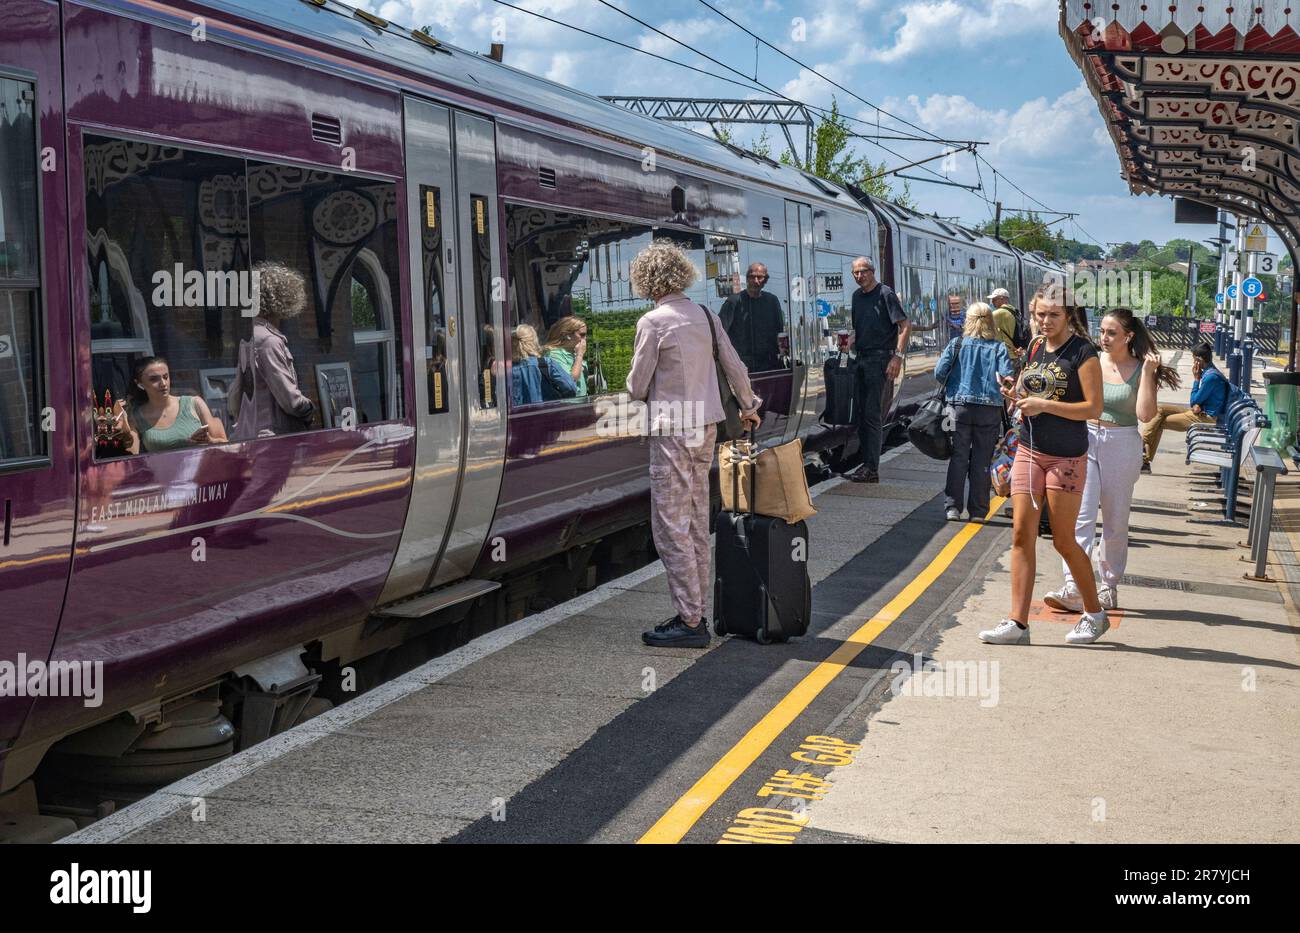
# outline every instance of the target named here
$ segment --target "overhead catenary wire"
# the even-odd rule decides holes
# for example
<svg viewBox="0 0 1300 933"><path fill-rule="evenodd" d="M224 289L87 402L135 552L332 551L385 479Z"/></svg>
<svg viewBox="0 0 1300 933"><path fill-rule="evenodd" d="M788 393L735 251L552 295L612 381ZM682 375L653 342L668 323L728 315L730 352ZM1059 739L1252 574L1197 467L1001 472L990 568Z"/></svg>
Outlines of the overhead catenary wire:
<svg viewBox="0 0 1300 933"><path fill-rule="evenodd" d="M503 0L492 1L511 9L642 54L676 66L751 90L761 90L789 103L797 104L824 116L832 114L829 109L794 99L757 79L753 78L682 40L605 0L595 0L600 4L635 22L642 27L744 79L745 83L611 38L553 18ZM1023 195L1051 213L1067 213L1054 211L1026 192L979 154L978 150L972 150L974 156L994 172L995 193L999 176ZM911 140L919 142L948 142L944 138L886 111L845 89L849 93L877 111L877 122L881 112L925 133L931 138ZM855 134L897 158L906 158L901 153L863 134ZM876 128L876 136L880 136L880 126L850 114L838 113L840 118ZM921 165L919 169L946 183L952 183L950 178ZM771 44L745 27L737 25L759 41L775 49ZM971 189L988 205L989 199L981 190ZM808 70L823 80L830 80L813 69ZM916 178L917 182L927 180ZM717 11L730 21L734 21ZM799 62L787 55L792 61ZM841 86L831 81L837 87Z"/></svg>
<svg viewBox="0 0 1300 933"><path fill-rule="evenodd" d="M830 78L781 49L713 5L706 0L697 0L703 5L756 40L784 57L801 68L816 76L832 86L848 94L865 105L875 110L878 114L882 113L903 124L919 131L934 140L948 142L932 132L882 108L841 84Z"/></svg>

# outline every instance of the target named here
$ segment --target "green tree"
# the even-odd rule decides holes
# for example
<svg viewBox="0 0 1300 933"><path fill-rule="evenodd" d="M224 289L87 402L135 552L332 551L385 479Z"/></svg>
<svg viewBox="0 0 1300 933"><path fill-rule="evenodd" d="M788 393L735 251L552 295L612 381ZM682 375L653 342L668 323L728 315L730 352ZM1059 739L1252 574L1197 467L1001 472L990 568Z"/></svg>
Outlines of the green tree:
<svg viewBox="0 0 1300 933"><path fill-rule="evenodd" d="M842 184L853 184L875 197L891 200L907 208L916 208L905 180L901 192L894 189L884 173L889 169L884 161L877 165L856 153L850 146L851 132L846 119L839 113L837 101L833 99L831 113L822 115L814 132L814 146L811 163L806 163L788 151L781 155L780 161L813 175Z"/></svg>

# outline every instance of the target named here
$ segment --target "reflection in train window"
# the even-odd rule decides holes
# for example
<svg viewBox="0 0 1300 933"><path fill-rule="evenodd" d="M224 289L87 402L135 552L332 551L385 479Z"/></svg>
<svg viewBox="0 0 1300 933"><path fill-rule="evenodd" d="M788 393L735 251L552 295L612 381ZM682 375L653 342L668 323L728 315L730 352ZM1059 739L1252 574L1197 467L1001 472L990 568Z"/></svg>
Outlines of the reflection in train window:
<svg viewBox="0 0 1300 933"><path fill-rule="evenodd" d="M110 430L109 417L127 401L134 361L157 355L168 359L172 396L200 396L204 385L203 373L233 367L241 329L239 276L249 269L244 161L167 146L87 135L83 152L86 196L86 264L94 403L98 411L96 452L101 457L125 453L121 436Z"/></svg>
<svg viewBox="0 0 1300 933"><path fill-rule="evenodd" d="M393 184L353 176L266 163L248 163L248 226L252 262L279 262L300 273L307 285L307 310L282 327L293 356L300 390L317 405L312 427L346 426L350 407L355 425L402 418L400 356L397 194Z"/></svg>
<svg viewBox="0 0 1300 933"><path fill-rule="evenodd" d="M724 299L718 313L732 343L750 372L763 372L789 368L791 364L791 331L788 308L790 289L786 268L786 254L783 246L710 236L706 259L707 274L717 285L716 291ZM754 273L767 275L768 279L748 279L750 269L756 264L762 264Z"/></svg>
<svg viewBox="0 0 1300 933"><path fill-rule="evenodd" d="M42 419L44 376L44 325L40 308L39 232L37 228L39 175L36 167L35 88L31 83L0 78L0 401L0 464L44 456L46 448Z"/></svg>
<svg viewBox="0 0 1300 933"><path fill-rule="evenodd" d="M134 362L153 355L168 360L172 395L199 395L232 436L233 425L226 411L227 392L234 382L240 343L250 337L258 300L250 273L255 262L280 262L302 275L308 301L304 314L281 323L293 359L298 389L316 405L310 427L377 422L401 417L400 347L396 194L394 184L302 168L254 162L177 147L87 135L84 147L88 300L95 406L108 415L127 396ZM96 444L99 456L122 454L105 432Z"/></svg>
<svg viewBox="0 0 1300 933"><path fill-rule="evenodd" d="M512 310L512 328L526 325L535 331L540 351L570 372L578 392L570 398L624 390L633 351L637 319L653 305L648 299L633 294L629 272L631 259L652 240L651 227L588 215L507 203L506 209L509 304ZM538 391L515 392L525 406L544 401ZM588 333L585 348L579 344L580 321Z"/></svg>

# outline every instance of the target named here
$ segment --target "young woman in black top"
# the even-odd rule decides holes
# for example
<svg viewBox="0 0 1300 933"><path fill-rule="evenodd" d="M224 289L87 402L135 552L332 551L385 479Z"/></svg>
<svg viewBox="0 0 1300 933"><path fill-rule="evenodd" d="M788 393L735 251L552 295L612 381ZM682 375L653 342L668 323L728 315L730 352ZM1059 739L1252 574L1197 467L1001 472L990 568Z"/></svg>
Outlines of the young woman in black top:
<svg viewBox="0 0 1300 933"><path fill-rule="evenodd" d="M1012 469L1011 492L1013 505L1012 602L1010 615L993 629L979 633L982 642L997 644L1029 644L1028 615L1036 572L1036 546L1041 509L1047 503L1054 547L1072 571L1085 611L1066 641L1073 644L1093 642L1110 627L1098 599L1091 560L1073 537L1086 477L1088 444L1087 421L1099 417L1103 406L1102 376L1095 346L1073 330L1067 310L1054 290L1044 286L1030 305L1040 333L1026 352L1025 365L1017 382L1005 378L1003 392L1021 414L1020 443Z"/></svg>

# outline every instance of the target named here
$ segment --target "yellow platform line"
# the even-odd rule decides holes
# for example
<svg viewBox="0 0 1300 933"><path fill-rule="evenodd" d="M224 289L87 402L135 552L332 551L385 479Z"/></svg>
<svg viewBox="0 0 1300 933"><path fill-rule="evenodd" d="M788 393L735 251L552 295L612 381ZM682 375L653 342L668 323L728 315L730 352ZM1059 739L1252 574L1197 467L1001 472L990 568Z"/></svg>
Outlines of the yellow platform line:
<svg viewBox="0 0 1300 933"><path fill-rule="evenodd" d="M969 521L941 550L927 566L875 615L852 634L828 657L809 673L669 809L639 840L638 844L670 844L678 842L722 795L843 670L847 667L886 629L906 611L947 569L983 526ZM1006 500L999 497L992 502L988 517L992 517Z"/></svg>

